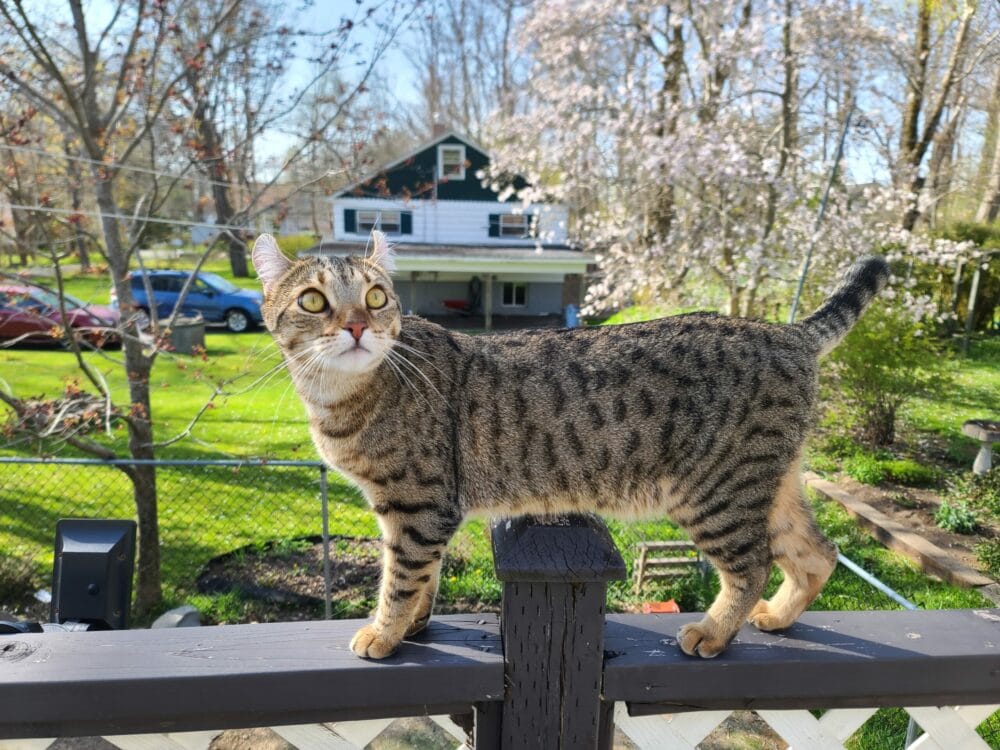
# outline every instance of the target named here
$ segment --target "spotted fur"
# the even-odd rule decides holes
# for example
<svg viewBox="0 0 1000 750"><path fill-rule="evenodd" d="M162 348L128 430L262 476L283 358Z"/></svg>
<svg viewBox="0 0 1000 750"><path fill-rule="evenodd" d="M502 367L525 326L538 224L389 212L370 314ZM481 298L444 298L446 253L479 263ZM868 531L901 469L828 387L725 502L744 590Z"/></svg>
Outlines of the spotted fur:
<svg viewBox="0 0 1000 750"><path fill-rule="evenodd" d="M619 326L468 336L402 313L386 270L384 238L376 236L374 258L307 258L291 263L269 254L254 263L266 269L264 318L287 359L295 385L307 408L313 439L324 460L358 484L376 515L384 538L384 569L375 620L356 634L351 647L360 656L379 659L391 653L405 635L422 630L431 615L445 546L463 519L472 514L507 515L593 511L618 518L669 517L683 528L720 573L721 593L700 622L681 628L678 644L685 652L711 658L722 651L745 619L766 630L788 627L815 597L835 566L836 548L819 532L798 481L801 449L815 412L818 356L842 337L889 277L884 260L868 257L850 271L843 286L802 324L786 326L704 313ZM327 345L342 341L347 320L363 321L373 349L370 365L343 368ZM307 314L295 304L303 289L319 289L331 302L326 315ZM785 572L785 581L770 602L760 599L773 562ZM374 284L387 290L389 303L380 310L365 309L365 293Z"/></svg>

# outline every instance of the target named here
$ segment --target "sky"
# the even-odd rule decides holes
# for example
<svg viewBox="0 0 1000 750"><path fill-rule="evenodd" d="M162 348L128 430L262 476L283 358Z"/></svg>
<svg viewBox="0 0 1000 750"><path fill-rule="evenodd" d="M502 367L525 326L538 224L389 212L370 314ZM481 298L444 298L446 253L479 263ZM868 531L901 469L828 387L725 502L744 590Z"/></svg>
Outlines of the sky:
<svg viewBox="0 0 1000 750"><path fill-rule="evenodd" d="M417 42L408 29L404 29L379 62L377 71L379 78L389 87L393 100L414 104L418 88L416 72L408 59L406 49ZM312 30L326 29L336 26L342 17L358 17L360 9L380 0L366 0L362 3L351 0L294 0L288 4L289 11L287 21L292 25ZM849 135L845 155L845 165L848 178L855 182L887 181L888 175L878 154L852 131ZM272 132L257 151L268 162L277 164L292 145L292 137L279 132ZM109 20L116 2L112 0L91 0L84 5L90 27L96 29ZM360 57L369 58L368 53L378 42L379 32L371 23L358 24L352 33L352 40L361 45ZM289 87L303 86L311 74L311 65L301 59L293 64L288 79ZM67 15L65 0L34 0L29 6L33 5L56 18ZM381 0L386 6L395 0Z"/></svg>

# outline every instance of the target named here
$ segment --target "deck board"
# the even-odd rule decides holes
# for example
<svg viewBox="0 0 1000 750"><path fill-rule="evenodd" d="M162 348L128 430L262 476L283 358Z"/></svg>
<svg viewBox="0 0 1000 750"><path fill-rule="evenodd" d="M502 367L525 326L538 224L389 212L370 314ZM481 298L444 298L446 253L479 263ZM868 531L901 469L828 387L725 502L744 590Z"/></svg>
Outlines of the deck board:
<svg viewBox="0 0 1000 750"><path fill-rule="evenodd" d="M456 615L435 617L427 631L405 642L394 656L378 662L359 659L347 648L352 634L364 621L329 621L147 630L64 633L0 636L0 738L192 731L228 727L246 727L468 711L474 702L503 699L503 661L496 615Z"/></svg>
<svg viewBox="0 0 1000 750"><path fill-rule="evenodd" d="M881 706L974 705L1000 702L1000 609L978 610L829 612L807 612L785 632L767 634L746 624L726 651L711 661L686 656L677 648L675 636L680 625L699 619L701 615L609 615L605 639L604 701L625 700L634 715L675 711L756 708L821 708Z"/></svg>

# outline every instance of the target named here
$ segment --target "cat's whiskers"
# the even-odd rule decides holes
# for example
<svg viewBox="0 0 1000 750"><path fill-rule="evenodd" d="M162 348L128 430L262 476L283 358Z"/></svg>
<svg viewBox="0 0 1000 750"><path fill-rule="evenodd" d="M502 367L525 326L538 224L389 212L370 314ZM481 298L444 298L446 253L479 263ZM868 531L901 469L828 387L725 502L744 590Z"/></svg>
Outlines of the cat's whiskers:
<svg viewBox="0 0 1000 750"><path fill-rule="evenodd" d="M324 347L315 345L305 349L306 353L310 355L304 362L296 363L296 368L293 373L293 378L297 378L301 383L303 387L308 386L310 391L316 390L314 381L316 373L322 374L326 371L322 366L322 362L326 358L327 354ZM322 383L320 383L320 390L322 390Z"/></svg>
<svg viewBox="0 0 1000 750"><path fill-rule="evenodd" d="M307 379L314 365L322 359L323 352L316 352L312 346L302 351L302 355L311 355L305 362L300 364L300 377L302 372L308 373L306 375ZM289 381L280 398L276 407L273 421L277 422L277 416L290 389L296 385L293 378L290 377Z"/></svg>
<svg viewBox="0 0 1000 750"><path fill-rule="evenodd" d="M428 406L431 405L425 393L422 392L396 361L387 355L384 360L393 370L396 374L398 379L402 380L410 390Z"/></svg>
<svg viewBox="0 0 1000 750"><path fill-rule="evenodd" d="M422 378L438 397L444 400L444 396L436 386L424 372L415 364L406 358L402 353L390 349L386 351L386 359L390 360L394 358L396 363L401 365L404 364L410 368L412 372Z"/></svg>
<svg viewBox="0 0 1000 750"><path fill-rule="evenodd" d="M387 354L384 360L397 374L397 377L401 379L414 393L416 395L422 395L411 379L407 375L393 358Z"/></svg>
<svg viewBox="0 0 1000 750"><path fill-rule="evenodd" d="M404 350L417 356L427 364L434 368L443 378L450 381L450 377L424 352L410 345L403 343L396 339L393 343L393 348L399 348Z"/></svg>
<svg viewBox="0 0 1000 750"><path fill-rule="evenodd" d="M227 392L228 396L242 395L265 385L271 380L283 369L287 368L290 362L303 353L301 353L287 357L269 368L255 380L247 386L237 391Z"/></svg>

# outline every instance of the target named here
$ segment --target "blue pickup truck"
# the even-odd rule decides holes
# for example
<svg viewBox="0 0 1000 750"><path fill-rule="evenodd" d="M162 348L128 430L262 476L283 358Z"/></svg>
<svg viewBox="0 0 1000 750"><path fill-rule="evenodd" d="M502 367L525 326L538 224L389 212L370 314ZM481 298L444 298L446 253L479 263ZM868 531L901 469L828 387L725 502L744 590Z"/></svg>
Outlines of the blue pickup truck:
<svg viewBox="0 0 1000 750"><path fill-rule="evenodd" d="M249 330L262 322L261 305L264 296L258 291L241 289L222 277L212 273L200 272L192 283L181 310L181 315L192 316L200 314L207 323L223 323L230 331L241 332ZM142 273L134 271L130 274L132 291L136 303L147 315L155 305L157 318L165 318L172 313L181 291L191 272L178 270L149 270L146 274L153 297L153 305L149 300ZM112 306L117 308L117 301L112 291Z"/></svg>

